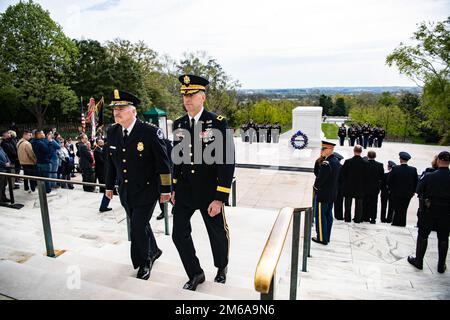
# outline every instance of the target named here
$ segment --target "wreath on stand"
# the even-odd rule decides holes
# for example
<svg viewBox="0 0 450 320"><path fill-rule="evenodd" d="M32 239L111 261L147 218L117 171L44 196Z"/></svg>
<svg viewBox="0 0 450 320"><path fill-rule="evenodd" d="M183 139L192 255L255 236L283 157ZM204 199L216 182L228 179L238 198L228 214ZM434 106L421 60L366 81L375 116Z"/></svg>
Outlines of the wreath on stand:
<svg viewBox="0 0 450 320"><path fill-rule="evenodd" d="M299 130L292 136L290 141L292 146L296 149L300 149L299 150L306 148L308 144L308 138L304 133Z"/></svg>

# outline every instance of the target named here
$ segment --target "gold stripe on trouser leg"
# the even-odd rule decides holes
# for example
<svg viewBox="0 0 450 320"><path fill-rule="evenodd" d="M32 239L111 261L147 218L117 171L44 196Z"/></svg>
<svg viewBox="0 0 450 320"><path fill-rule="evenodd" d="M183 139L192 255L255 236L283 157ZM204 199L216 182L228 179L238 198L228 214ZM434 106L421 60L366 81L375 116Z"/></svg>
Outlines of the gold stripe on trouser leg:
<svg viewBox="0 0 450 320"><path fill-rule="evenodd" d="M320 241L323 241L322 228L321 210L321 202L318 202L318 208L319 212L318 212L319 228L319 235Z"/></svg>
<svg viewBox="0 0 450 320"><path fill-rule="evenodd" d="M229 232L228 225L226 221L225 215L224 204L222 204L222 214L224 225L224 229L226 233L226 235L228 242L227 259L228 261L229 259L229 255L230 243Z"/></svg>

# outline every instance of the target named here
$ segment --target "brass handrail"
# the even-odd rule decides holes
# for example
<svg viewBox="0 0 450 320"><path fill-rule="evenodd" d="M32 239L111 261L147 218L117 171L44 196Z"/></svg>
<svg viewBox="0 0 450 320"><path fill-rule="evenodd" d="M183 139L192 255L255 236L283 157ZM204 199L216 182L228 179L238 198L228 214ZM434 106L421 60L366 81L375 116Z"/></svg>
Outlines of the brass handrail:
<svg viewBox="0 0 450 320"><path fill-rule="evenodd" d="M258 263L256 269L254 282L255 290L261 293L267 294L269 291L273 277L281 255L289 229L293 218L294 208L290 207L283 207L280 211L274 224Z"/></svg>

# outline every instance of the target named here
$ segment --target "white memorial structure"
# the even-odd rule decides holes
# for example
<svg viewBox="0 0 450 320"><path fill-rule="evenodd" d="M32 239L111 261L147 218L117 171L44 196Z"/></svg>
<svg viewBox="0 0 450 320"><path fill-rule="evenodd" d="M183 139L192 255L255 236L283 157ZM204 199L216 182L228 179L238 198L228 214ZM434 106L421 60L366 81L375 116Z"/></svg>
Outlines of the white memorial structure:
<svg viewBox="0 0 450 320"><path fill-rule="evenodd" d="M303 106L293 109L292 126L292 134L294 134L299 130L303 133L308 137L308 144L307 148L312 147L320 147L323 134L321 129L322 117L322 107L312 106Z"/></svg>

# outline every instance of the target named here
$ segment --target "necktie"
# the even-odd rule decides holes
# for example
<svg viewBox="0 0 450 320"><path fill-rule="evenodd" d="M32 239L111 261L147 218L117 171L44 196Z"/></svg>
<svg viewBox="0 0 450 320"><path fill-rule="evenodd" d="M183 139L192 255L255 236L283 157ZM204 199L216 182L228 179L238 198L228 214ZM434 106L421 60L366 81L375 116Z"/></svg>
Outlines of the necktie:
<svg viewBox="0 0 450 320"><path fill-rule="evenodd" d="M123 132L124 136L123 134L123 138L124 142L126 142L128 135L128 131L126 128Z"/></svg>
<svg viewBox="0 0 450 320"><path fill-rule="evenodd" d="M193 132L195 124L195 120L193 117L191 120L191 129Z"/></svg>

